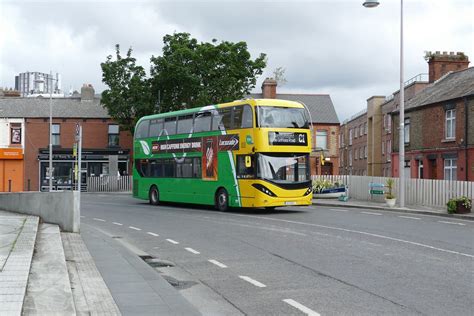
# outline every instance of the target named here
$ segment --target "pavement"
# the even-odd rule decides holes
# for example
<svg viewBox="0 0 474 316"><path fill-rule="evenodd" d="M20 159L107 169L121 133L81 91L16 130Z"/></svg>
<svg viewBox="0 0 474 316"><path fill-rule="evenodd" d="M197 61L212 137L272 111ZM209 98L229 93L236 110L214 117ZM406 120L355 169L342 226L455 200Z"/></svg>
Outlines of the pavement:
<svg viewBox="0 0 474 316"><path fill-rule="evenodd" d="M367 201L357 200L351 198L346 202L335 199L313 199L313 205L332 207L350 208L367 209L400 212L416 214L434 215L446 217L463 219L468 220L474 220L474 213L462 214L451 214L447 213L446 208L438 208L430 206L407 205L407 206L402 208L397 206L390 208L384 202Z"/></svg>

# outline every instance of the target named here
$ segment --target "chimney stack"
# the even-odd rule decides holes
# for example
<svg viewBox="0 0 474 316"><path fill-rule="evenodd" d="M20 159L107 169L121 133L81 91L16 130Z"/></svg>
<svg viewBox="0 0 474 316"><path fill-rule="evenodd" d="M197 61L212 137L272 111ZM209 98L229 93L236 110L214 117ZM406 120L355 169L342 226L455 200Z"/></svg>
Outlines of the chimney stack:
<svg viewBox="0 0 474 316"><path fill-rule="evenodd" d="M81 89L81 102L86 101L90 102L94 100L95 92L95 91L92 85L90 84L83 84L82 88Z"/></svg>
<svg viewBox="0 0 474 316"><path fill-rule="evenodd" d="M271 78L266 78L262 84L262 97L265 98L275 99L276 97L276 92L277 82L275 79Z"/></svg>
<svg viewBox="0 0 474 316"><path fill-rule="evenodd" d="M426 53L425 58L429 65L429 84L437 80L447 73L451 71L455 71L462 70L468 68L469 62L468 57L462 52L457 52L455 55L454 52L445 52L441 53L437 50L435 53L429 52Z"/></svg>

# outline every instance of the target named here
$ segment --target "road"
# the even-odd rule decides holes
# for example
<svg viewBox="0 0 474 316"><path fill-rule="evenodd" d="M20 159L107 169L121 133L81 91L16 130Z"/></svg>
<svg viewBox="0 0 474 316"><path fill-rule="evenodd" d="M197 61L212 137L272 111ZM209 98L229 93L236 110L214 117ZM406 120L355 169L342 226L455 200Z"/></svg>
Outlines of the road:
<svg viewBox="0 0 474 316"><path fill-rule="evenodd" d="M171 204L153 206L124 194L83 194L81 223L122 238L132 245L157 258L171 262L176 267L175 275L187 276L198 284L200 289L188 297L192 300L201 291L205 297L213 297L229 305L229 311L249 315L286 315L383 314L472 315L474 308L474 222L442 217L357 209L347 209L323 207L285 208L272 211L260 210L234 210L224 213L205 207Z"/></svg>

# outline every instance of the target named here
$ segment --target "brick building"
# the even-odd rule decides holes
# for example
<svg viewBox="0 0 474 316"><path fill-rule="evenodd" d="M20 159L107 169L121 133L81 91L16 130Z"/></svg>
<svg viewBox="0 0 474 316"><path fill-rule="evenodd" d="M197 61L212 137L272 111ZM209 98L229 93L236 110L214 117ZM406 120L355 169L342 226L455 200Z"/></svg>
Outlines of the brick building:
<svg viewBox="0 0 474 316"><path fill-rule="evenodd" d="M313 144L313 151L310 158L312 175L319 174L339 174L339 148L338 139L340 124L331 99L328 94L287 94L277 93L277 82L271 78L267 78L262 85L262 93L257 93L247 96L254 98L273 98L301 102L306 105L311 115L313 135L312 134ZM321 161L322 157L324 160L324 165Z"/></svg>
<svg viewBox="0 0 474 316"><path fill-rule="evenodd" d="M430 74L442 75L441 78L430 78L431 84L409 101L405 107L405 167L404 172L407 177L419 178L474 181L474 67L443 74L430 69ZM394 176L398 176L398 135L394 134L393 172ZM455 65L460 65L461 69L468 64L467 57L460 64L458 55L454 55ZM399 114L396 110L393 114L394 118L394 124L398 124ZM442 60L446 61L448 55L444 55ZM437 64L431 61L430 66ZM434 60L438 56L432 56Z"/></svg>
<svg viewBox="0 0 474 316"><path fill-rule="evenodd" d="M345 121L341 126L339 140L341 161L339 171L340 174L360 175L367 175L367 159L368 155L367 138L368 129L367 122L367 111L365 110L356 114L350 119Z"/></svg>
<svg viewBox="0 0 474 316"><path fill-rule="evenodd" d="M82 88L80 98L61 98L52 100L53 118L52 138L53 150L53 184L55 189L71 189L75 183L73 172L74 163L73 150L73 145L75 141L76 124L81 124L83 131L82 168L88 172L83 174L83 180L86 176L97 176L118 170L122 174L130 174L131 168L131 161L132 139L130 133L121 131L118 125L112 121L107 112L101 105L99 99L95 98L92 87L88 86ZM49 158L49 98L20 98L0 98L0 117L23 122L21 126L24 166L20 183L21 190L30 191L47 190L49 181L47 173Z"/></svg>

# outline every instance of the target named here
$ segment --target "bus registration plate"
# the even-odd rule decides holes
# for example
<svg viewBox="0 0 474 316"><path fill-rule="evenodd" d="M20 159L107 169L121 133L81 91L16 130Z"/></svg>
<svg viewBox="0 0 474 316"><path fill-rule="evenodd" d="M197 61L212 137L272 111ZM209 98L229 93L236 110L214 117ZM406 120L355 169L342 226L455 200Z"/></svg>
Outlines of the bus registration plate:
<svg viewBox="0 0 474 316"><path fill-rule="evenodd" d="M296 202L294 201L287 201L286 200L285 205L296 205Z"/></svg>

